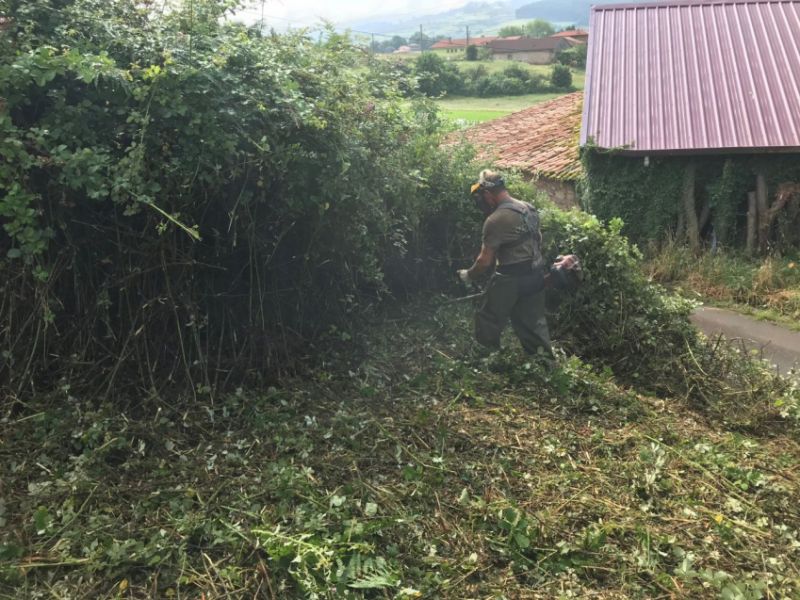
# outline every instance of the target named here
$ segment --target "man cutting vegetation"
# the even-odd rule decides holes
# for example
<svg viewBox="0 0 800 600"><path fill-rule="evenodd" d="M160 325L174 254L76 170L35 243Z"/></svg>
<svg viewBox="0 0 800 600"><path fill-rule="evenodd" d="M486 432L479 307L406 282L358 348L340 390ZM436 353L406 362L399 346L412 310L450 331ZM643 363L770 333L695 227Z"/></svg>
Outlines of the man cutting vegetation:
<svg viewBox="0 0 800 600"><path fill-rule="evenodd" d="M483 226L481 252L470 269L459 270L458 275L464 283L469 283L495 268L475 317L475 336L479 343L490 348L499 348L501 334L509 319L525 351L531 354L541 354L549 358L553 357L545 311L545 273L541 247L541 236L538 212L528 204L511 197L501 174L485 169L471 189L473 201L487 216Z"/></svg>

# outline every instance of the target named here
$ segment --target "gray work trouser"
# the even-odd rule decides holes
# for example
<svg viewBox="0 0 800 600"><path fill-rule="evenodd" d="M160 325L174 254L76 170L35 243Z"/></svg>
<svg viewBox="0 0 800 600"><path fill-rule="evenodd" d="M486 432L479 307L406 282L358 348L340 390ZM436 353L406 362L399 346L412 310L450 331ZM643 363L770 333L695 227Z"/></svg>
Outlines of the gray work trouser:
<svg viewBox="0 0 800 600"><path fill-rule="evenodd" d="M548 357L553 357L545 310L545 290L530 293L529 282L525 276L510 276L497 273L490 280L480 308L475 316L475 337L479 343L490 348L499 348L501 335L509 319L516 335L527 353L533 354L542 353Z"/></svg>

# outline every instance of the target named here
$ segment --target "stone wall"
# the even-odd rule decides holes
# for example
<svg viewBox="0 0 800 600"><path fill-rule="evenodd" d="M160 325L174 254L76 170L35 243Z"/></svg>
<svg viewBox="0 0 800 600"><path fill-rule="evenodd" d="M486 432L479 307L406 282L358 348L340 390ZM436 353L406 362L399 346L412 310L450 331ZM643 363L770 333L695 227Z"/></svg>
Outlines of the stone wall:
<svg viewBox="0 0 800 600"><path fill-rule="evenodd" d="M535 187L546 194L557 207L567 210L573 208L580 208L575 185L574 181L564 181L551 179L544 177L540 177L533 182Z"/></svg>

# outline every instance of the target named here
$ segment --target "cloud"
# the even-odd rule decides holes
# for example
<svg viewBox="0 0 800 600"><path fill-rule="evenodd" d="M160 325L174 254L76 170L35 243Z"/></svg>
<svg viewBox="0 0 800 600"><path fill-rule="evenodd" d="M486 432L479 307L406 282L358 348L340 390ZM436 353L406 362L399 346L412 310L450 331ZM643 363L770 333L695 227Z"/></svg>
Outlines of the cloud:
<svg viewBox="0 0 800 600"><path fill-rule="evenodd" d="M265 0L263 7L265 21L294 27L313 26L317 24L323 19L331 21L336 24L345 23L358 19L389 17L412 17L416 15L427 15L445 11L466 4L466 0L441 0L434 2L422 0ZM240 13L239 17L248 22L256 22L261 18L262 6L259 0L251 0L250 7Z"/></svg>

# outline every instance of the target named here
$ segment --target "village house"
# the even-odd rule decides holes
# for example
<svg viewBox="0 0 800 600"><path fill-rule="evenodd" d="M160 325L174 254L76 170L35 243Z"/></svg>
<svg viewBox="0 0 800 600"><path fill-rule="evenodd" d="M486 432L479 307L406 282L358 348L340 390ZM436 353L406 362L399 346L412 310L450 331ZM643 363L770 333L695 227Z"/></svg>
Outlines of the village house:
<svg viewBox="0 0 800 600"><path fill-rule="evenodd" d="M558 52L574 46L577 42L568 38L551 37L533 38L525 37L513 39L503 38L492 41L488 45L492 52L492 60L513 60L538 65L551 64Z"/></svg>
<svg viewBox="0 0 800 600"><path fill-rule="evenodd" d="M500 38L496 36L486 36L484 37L475 37L459 39L450 38L446 40L442 40L438 41L431 46L430 50L438 54L445 55L464 54L468 46L484 47L496 40L501 39L520 39L520 36L509 38Z"/></svg>
<svg viewBox="0 0 800 600"><path fill-rule="evenodd" d="M421 52L420 44L410 44L408 45L403 45L396 49L392 54L404 54L417 53Z"/></svg>
<svg viewBox="0 0 800 600"><path fill-rule="evenodd" d="M578 144L583 100L583 92L576 92L552 100L540 103L501 118L482 123L452 137L451 142L462 138L476 146L482 159L490 160L501 169L512 169L520 171L529 179L557 205L565 209L578 207L576 185L582 173Z"/></svg>
<svg viewBox="0 0 800 600"><path fill-rule="evenodd" d="M779 241L800 242L797 215L800 211L800 26L800 0L675 0L665 2L593 6L592 10L581 140L586 155L588 208L603 217L620 216L644 235L671 231L698 250L703 241L715 243L718 235L733 245L764 251ZM796 218L785 227L778 227L782 215L787 218Z"/></svg>

